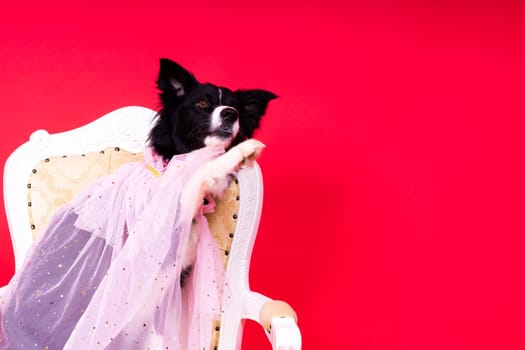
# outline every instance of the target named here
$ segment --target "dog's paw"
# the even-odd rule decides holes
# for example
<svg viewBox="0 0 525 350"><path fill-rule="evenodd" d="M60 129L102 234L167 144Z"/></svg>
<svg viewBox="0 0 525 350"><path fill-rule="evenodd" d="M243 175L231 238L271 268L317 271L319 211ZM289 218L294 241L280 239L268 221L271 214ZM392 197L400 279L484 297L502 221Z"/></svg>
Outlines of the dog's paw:
<svg viewBox="0 0 525 350"><path fill-rule="evenodd" d="M252 166L254 161L260 156L265 146L262 142L254 139L249 139L239 144L232 148L218 159L217 160L217 166L224 175L229 174L237 174L240 169L244 166Z"/></svg>
<svg viewBox="0 0 525 350"><path fill-rule="evenodd" d="M254 139L250 139L239 144L208 164L203 170L203 176L205 188L205 192L216 194L220 194L228 187L231 180L243 166L251 166L253 163L260 155L265 146L263 143Z"/></svg>
<svg viewBox="0 0 525 350"><path fill-rule="evenodd" d="M236 174L242 166L246 165L251 166L253 163L260 155L265 146L262 142L254 139L249 139L235 146L218 158L212 162L212 168L215 174L221 177L223 177L229 174Z"/></svg>
<svg viewBox="0 0 525 350"><path fill-rule="evenodd" d="M241 143L233 148L232 151L237 148L240 153L242 158L241 165L246 165L251 166L256 159L261 155L262 151L265 147L263 143L255 139L250 139Z"/></svg>

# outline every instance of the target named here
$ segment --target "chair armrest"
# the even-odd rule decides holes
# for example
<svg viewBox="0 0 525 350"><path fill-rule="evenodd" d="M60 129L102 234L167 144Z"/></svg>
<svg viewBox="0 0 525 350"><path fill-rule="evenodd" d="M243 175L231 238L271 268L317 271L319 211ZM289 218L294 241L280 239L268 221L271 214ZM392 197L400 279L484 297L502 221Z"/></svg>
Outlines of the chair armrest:
<svg viewBox="0 0 525 350"><path fill-rule="evenodd" d="M300 330L297 325L297 315L290 305L282 301L277 301L255 292L248 292L244 299L244 313L243 318L254 320L264 328L274 350L300 350L302 342Z"/></svg>
<svg viewBox="0 0 525 350"><path fill-rule="evenodd" d="M291 317L274 317L271 321L271 329L270 333L273 349L280 350L301 350L301 334L295 319Z"/></svg>

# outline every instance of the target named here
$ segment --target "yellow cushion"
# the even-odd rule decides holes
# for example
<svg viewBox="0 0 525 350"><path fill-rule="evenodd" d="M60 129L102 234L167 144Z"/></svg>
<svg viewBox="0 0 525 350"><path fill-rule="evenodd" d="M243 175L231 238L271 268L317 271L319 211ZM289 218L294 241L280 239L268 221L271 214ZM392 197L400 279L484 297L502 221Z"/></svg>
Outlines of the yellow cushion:
<svg viewBox="0 0 525 350"><path fill-rule="evenodd" d="M55 211L71 199L78 193L90 182L102 176L107 175L125 163L133 161L143 161L143 154L135 154L116 148L108 148L104 150L83 155L67 155L45 159L35 166L28 179L28 213L34 240L44 230ZM221 199L217 201L215 212L207 215L208 222L223 256L223 260L226 266L233 239L239 205L239 187L235 180Z"/></svg>

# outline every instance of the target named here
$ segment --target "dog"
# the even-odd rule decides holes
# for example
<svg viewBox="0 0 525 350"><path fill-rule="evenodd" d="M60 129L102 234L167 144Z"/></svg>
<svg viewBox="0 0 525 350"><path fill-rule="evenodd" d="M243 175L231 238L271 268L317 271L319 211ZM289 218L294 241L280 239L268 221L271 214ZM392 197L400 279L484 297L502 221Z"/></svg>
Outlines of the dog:
<svg viewBox="0 0 525 350"><path fill-rule="evenodd" d="M265 114L269 101L277 97L274 93L259 89L233 91L225 87L199 82L192 73L174 61L163 58L160 62L160 67L157 82L161 106L155 123L150 132L149 140L156 153L168 161L175 155L187 153L206 146L222 146L227 152L204 166L198 177L201 198L211 195L219 198L229 186L236 174L243 165L249 165L258 157L265 146L259 141L251 138L255 130L259 128L261 117ZM185 280L191 272L194 264L199 236L197 225L192 225L187 250L184 255L180 282L183 287ZM202 202L194 210L195 214Z"/></svg>
<svg viewBox="0 0 525 350"><path fill-rule="evenodd" d="M192 167L180 182L181 188L171 192L164 199L162 190L163 180L157 182L144 163L134 162L97 181L57 212L48 228L36 242L32 252L10 283L6 298L1 300L0 349L25 348L37 346L53 349L101 348L122 349L169 348L188 342L203 342L206 348L211 342L201 332L202 322L213 322L214 313L218 313L219 292L203 291L206 285L196 286L208 272L207 268L191 273L198 253L210 237L201 208L206 197L221 196L241 167L249 164L260 155L264 145L251 137L259 126L268 104L277 95L264 90L231 90L227 88L198 82L194 75L173 61L162 58L157 83L160 93L161 107L150 131L148 146L167 162L175 156L210 146L202 159L213 159L202 164L201 159L189 163ZM158 202L151 206L144 202L127 203L138 196L143 200L148 195ZM164 238L164 227L171 228L182 236ZM157 210L168 201L171 206L174 210ZM193 220L186 245L186 224ZM162 247L157 260L151 252ZM165 223L166 216L174 219L172 225ZM145 180L142 190L133 186ZM204 259L213 255L211 251L204 251ZM153 238L148 236L150 228L157 233ZM178 249L175 257L170 249ZM210 279L208 285L215 283L215 279ZM193 278L184 286L187 277ZM176 170L173 177L180 176Z"/></svg>

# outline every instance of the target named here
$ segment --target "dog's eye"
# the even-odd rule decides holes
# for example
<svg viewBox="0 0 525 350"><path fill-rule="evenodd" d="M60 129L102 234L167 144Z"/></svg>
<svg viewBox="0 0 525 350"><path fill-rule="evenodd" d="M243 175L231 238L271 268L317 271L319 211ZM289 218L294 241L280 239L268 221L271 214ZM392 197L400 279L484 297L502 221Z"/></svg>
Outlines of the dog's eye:
<svg viewBox="0 0 525 350"><path fill-rule="evenodd" d="M209 102L205 99L200 99L196 104L197 107L201 109L206 109L210 107L211 106Z"/></svg>

